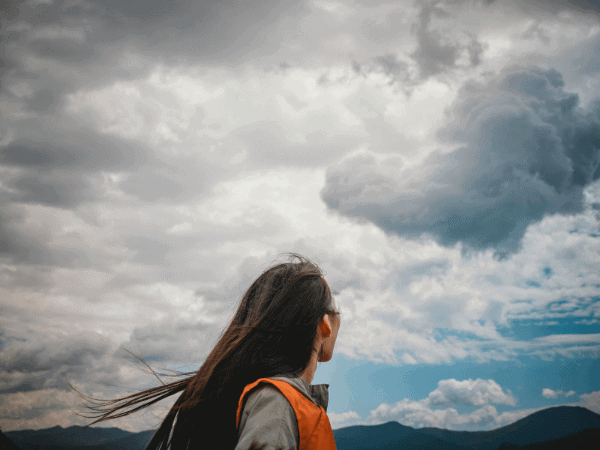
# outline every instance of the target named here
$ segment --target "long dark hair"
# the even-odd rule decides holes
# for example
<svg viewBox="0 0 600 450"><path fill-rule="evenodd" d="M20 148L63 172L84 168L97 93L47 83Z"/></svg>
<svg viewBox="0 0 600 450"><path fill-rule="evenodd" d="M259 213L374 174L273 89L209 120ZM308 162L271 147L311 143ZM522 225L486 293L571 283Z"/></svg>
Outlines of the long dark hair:
<svg viewBox="0 0 600 450"><path fill-rule="evenodd" d="M181 391L181 395L173 405L149 444L146 450L233 449L237 443L236 414L239 399L245 386L260 378L286 373L299 376L309 365L315 346L318 325L325 314L340 314L333 308L332 295L319 267L306 258L290 252L290 262L275 265L262 273L244 294L233 318L221 335L216 345L197 372L181 373L177 376L191 375L186 378L114 400L101 400L85 396L72 387L82 397L97 402L95 406L85 405L97 414L88 418L99 418L83 428L98 422L121 417L142 409Z"/></svg>

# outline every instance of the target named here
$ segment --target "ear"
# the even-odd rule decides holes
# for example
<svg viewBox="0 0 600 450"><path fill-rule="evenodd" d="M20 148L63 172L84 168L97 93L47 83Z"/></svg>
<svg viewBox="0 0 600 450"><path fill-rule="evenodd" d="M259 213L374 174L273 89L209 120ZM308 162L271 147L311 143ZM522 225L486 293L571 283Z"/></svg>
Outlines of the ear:
<svg viewBox="0 0 600 450"><path fill-rule="evenodd" d="M319 324L319 328L321 332L322 337L325 338L330 337L332 332L329 315L325 314L323 318Z"/></svg>

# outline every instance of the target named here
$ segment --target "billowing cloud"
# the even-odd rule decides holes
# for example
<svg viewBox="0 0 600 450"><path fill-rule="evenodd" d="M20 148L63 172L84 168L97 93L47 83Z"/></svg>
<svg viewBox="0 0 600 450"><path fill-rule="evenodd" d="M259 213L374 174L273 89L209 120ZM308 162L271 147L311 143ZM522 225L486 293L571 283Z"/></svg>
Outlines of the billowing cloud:
<svg viewBox="0 0 600 450"><path fill-rule="evenodd" d="M454 108L453 120L438 134L449 143L460 145L454 150L434 151L420 162L408 163L399 152L392 156L379 156L367 151L361 151L330 167L322 196L328 207L344 215L373 222L388 233L412 237L427 234L448 246L461 242L475 249L494 248L504 251L516 251L528 226L551 214L574 214L582 211L584 206L584 188L600 177L600 101L593 102L585 109L578 106L579 96L565 91L562 78L556 71L533 68L526 70L516 70L484 85L473 83L465 85Z"/></svg>
<svg viewBox="0 0 600 450"><path fill-rule="evenodd" d="M2 18L3 66L0 70L0 169L2 176L0 208L12 203L73 209L85 203L94 204L107 200L107 190L120 195L120 200L169 202L186 200L205 193L235 155L244 154L237 139L205 140L200 144L204 149L211 145L217 149L220 157L208 156L201 160L172 151L173 141L192 147L200 143L188 141L193 128L183 137L178 132L192 122L202 120L201 108L183 103L163 92L140 92L135 84L124 96L127 85L119 93L119 80L125 83L142 80L159 64L178 66L210 61L217 56L222 63L230 56L235 60L248 51L253 40L262 45L260 35L252 31L263 22L293 13L297 8L290 4L262 4L250 10L233 2L207 2L179 1L165 5L160 2L87 2L85 7L62 0L49 2L12 1L4 4ZM23 255L27 243L19 242L3 224L18 224L20 215L7 213L9 217L0 224L0 252L8 257ZM94 92L101 98L93 112L86 108L85 97L93 97ZM141 139L134 132L145 125L142 132L150 139ZM110 104L108 116L102 114L103 102ZM119 134L113 130L120 127L128 132ZM43 253L50 254L54 251L46 246ZM156 101L141 101L144 95ZM171 121L162 121L164 115L171 117ZM248 31L248 37L238 41Z"/></svg>
<svg viewBox="0 0 600 450"><path fill-rule="evenodd" d="M476 37L465 33L455 37L452 29L432 29L432 21L437 17L448 17L450 14L443 3L428 2L423 4L419 17L419 21L415 26L415 33L417 37L417 49L410 55L419 65L420 78L424 78L446 72L458 67L470 68L478 65L481 61L484 45L478 41Z"/></svg>
<svg viewBox="0 0 600 450"><path fill-rule="evenodd" d="M429 394L427 398L417 401L405 399L393 404L382 404L372 411L366 422L370 424L383 423L394 419L404 425L418 428L427 427L434 427L457 430L488 429L494 429L511 423L535 411L531 409L510 411L500 413L489 403L501 403L514 405L515 401L510 392L506 393L494 380L483 380L479 379L459 381L452 379L439 381L437 389ZM482 406L468 413L459 413L456 406ZM442 405L448 408L442 409L433 407Z"/></svg>
<svg viewBox="0 0 600 450"><path fill-rule="evenodd" d="M544 388L542 391L542 396L548 399L564 398L569 397L575 394L575 391L571 390L567 392L560 390L556 390L556 391L548 388Z"/></svg>
<svg viewBox="0 0 600 450"><path fill-rule="evenodd" d="M68 379L89 376L93 373L101 379L116 381L118 377L110 367L101 367L108 362L112 352L110 342L98 334L88 333L80 333L66 338L58 333L52 336L47 332L43 337L32 330L28 340L15 338L2 332L2 341L3 351L0 355L0 372L3 376L0 380L0 393L5 394L19 392L25 392L53 388L68 390ZM111 364L115 364L114 359Z"/></svg>
<svg viewBox="0 0 600 450"><path fill-rule="evenodd" d="M505 393L499 385L493 380L471 379L460 381L452 379L438 381L438 388L430 393L427 399L427 405L432 406L483 406L491 403L502 404L515 405L515 401L510 392Z"/></svg>
<svg viewBox="0 0 600 450"><path fill-rule="evenodd" d="M556 13L567 10L583 13L600 13L600 3L596 0L516 0L515 3L526 10L542 11ZM483 0L488 3L492 3L497 0Z"/></svg>
<svg viewBox="0 0 600 450"><path fill-rule="evenodd" d="M349 422L361 419L357 412L353 411L346 411L348 412L340 413L328 412L328 417L333 427L338 426L343 423L346 427Z"/></svg>
<svg viewBox="0 0 600 450"><path fill-rule="evenodd" d="M0 155L0 164L4 170L4 199L14 202L40 204L65 208L72 208L84 201L95 201L103 196L102 190L93 183L101 171L137 170L146 162L153 159L148 147L118 138L103 136L92 132L70 118L57 116L52 118L20 120L11 125L11 139L2 147Z"/></svg>
<svg viewBox="0 0 600 450"><path fill-rule="evenodd" d="M455 430L491 430L505 426L531 414L538 409L528 409L499 413L493 405L487 405L469 413L459 413L455 408L439 409L431 409L419 402L406 399L392 405L383 404L372 411L367 423L372 424L384 423L391 420L395 420L404 425L419 428L431 427Z"/></svg>
<svg viewBox="0 0 600 450"><path fill-rule="evenodd" d="M600 391L595 391L588 394L583 394L578 397L584 402L583 406L600 415Z"/></svg>
<svg viewBox="0 0 600 450"><path fill-rule="evenodd" d="M200 367L202 361L211 350L211 345L215 344L221 328L202 322L192 321L198 317L199 309L191 305L187 310L184 306L179 313L188 315L188 320L178 320L175 324L171 321L156 322L151 325L134 328L129 341L122 343L121 348L133 351L138 348L146 349L145 354L139 355L147 361L155 361L160 362L176 360L181 361Z"/></svg>

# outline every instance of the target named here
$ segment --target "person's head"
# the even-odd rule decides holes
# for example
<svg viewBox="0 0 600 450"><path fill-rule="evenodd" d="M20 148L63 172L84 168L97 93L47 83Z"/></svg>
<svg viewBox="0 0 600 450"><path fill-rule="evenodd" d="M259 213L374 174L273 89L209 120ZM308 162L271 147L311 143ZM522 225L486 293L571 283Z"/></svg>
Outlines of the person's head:
<svg viewBox="0 0 600 450"><path fill-rule="evenodd" d="M331 357L339 325L339 317L329 288L318 266L299 255L291 254L292 261L276 265L263 272L244 294L227 332L239 337L239 347L244 352L236 356L236 364L246 366L253 372L266 376L284 372L299 374L303 372L309 364L313 351L320 351L322 340L323 361L328 361Z"/></svg>
<svg viewBox="0 0 600 450"><path fill-rule="evenodd" d="M318 355L318 361L327 361L331 359L340 323L337 310L329 288L318 266L302 256L290 253L290 261L272 266L263 272L245 292L230 323L198 371L180 375L192 375L187 379L151 389L123 398L128 404L112 408L93 423L128 414L182 390L183 392L166 417L147 449L166 449L169 436L172 432L171 449L184 448L186 443L214 444L223 449L234 448L236 441L235 418L238 401L244 387L257 379L286 373L298 376L306 370L315 351ZM155 397L159 398L133 410L114 416L115 411Z"/></svg>

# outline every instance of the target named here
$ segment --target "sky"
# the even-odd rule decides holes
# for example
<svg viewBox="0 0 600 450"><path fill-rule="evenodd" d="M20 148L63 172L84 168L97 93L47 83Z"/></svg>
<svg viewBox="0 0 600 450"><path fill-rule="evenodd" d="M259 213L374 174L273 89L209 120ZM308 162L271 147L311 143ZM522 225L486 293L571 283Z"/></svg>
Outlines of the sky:
<svg viewBox="0 0 600 450"><path fill-rule="evenodd" d="M330 384L329 415L333 428L396 421L409 426L475 431L498 428L538 410L557 405L578 405L600 414L600 2L596 0L284 1L11 0L0 4L0 388L0 428L4 431L85 425L92 421L77 415L83 402L67 383L96 398L112 399L160 384L135 355L160 372L197 370L232 315L243 293L263 270L295 251L320 265L341 312L341 325L332 361L319 364L313 384ZM137 431L157 428L176 397L146 410L98 425Z"/></svg>

